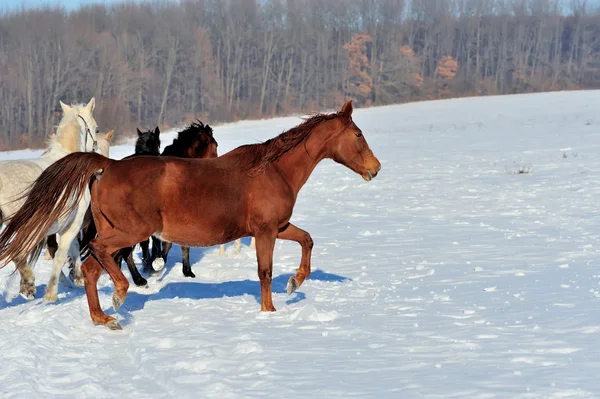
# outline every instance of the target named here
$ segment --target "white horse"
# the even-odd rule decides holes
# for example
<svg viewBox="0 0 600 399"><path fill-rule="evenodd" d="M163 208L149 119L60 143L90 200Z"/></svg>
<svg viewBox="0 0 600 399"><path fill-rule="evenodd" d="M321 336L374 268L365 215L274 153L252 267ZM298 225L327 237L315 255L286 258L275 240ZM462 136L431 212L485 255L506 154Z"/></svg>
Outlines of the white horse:
<svg viewBox="0 0 600 399"><path fill-rule="evenodd" d="M110 150L110 144L114 135L114 129L109 132L104 134L98 134L97 138L98 152L104 156L109 158ZM51 249L50 239L50 235L48 238L47 249L45 255L45 260L51 260L54 258L54 254L57 248L56 235L52 235L54 238L54 242ZM74 270L75 264L71 261L70 267ZM67 281L62 274L61 273L60 280ZM54 137L56 133L52 133L52 137Z"/></svg>
<svg viewBox="0 0 600 399"><path fill-rule="evenodd" d="M63 116L58 126L55 136L50 138L48 148L39 158L24 160L4 161L0 162L0 217L3 221L15 214L25 201L24 193L46 168L59 159L73 152L97 151L97 139L98 127L92 113L95 107L95 101L93 97L87 105L73 105L69 106L60 102L63 112ZM79 232L86 211L90 202L89 189L82 197L75 211L64 216L52 225L46 235L60 234L59 246L54 257L52 275L47 285L44 300L48 302L56 302L58 292L58 280L68 255L77 262L75 268L79 273L76 283L83 284L83 279L80 270L81 262L79 256L79 250L76 238ZM28 299L33 299L36 293L35 278L28 261L18 269L21 277L20 288L20 294ZM44 242L40 242L29 263L34 261L43 247ZM12 259L18 263L21 259Z"/></svg>

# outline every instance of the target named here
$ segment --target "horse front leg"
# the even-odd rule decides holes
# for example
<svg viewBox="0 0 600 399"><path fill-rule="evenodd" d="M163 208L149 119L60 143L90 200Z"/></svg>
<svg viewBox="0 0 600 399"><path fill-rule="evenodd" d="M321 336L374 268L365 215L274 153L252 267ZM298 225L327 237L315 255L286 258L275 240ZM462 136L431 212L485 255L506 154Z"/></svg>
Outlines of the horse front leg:
<svg viewBox="0 0 600 399"><path fill-rule="evenodd" d="M154 236L152 238L152 267L154 271L159 271L163 269L166 263L165 259L161 256L162 254L162 241Z"/></svg>
<svg viewBox="0 0 600 399"><path fill-rule="evenodd" d="M87 210L90 203L90 196L89 191L84 194L83 198L79 201L78 206L72 221L65 230L61 231L57 250L54 257L51 277L48 283L44 297L44 302L56 302L58 298L58 280L62 272L62 268L66 262L67 256L71 250L71 244L78 236ZM79 259L79 246L77 242L77 253L72 255L74 263Z"/></svg>
<svg viewBox="0 0 600 399"><path fill-rule="evenodd" d="M194 273L192 272L190 262L190 247L181 246L182 257L182 261L183 265L182 270L183 274L187 277L194 278L196 277Z"/></svg>
<svg viewBox="0 0 600 399"><path fill-rule="evenodd" d="M162 245L162 249L161 256L165 263L166 264L168 256L169 253L173 245L173 244L169 242L164 241L160 244Z"/></svg>
<svg viewBox="0 0 600 399"><path fill-rule="evenodd" d="M272 287L273 252L277 233L270 233L262 232L256 235L256 251L258 263L258 273L261 289L261 310L264 311L277 311L276 310L272 302Z"/></svg>
<svg viewBox="0 0 600 399"><path fill-rule="evenodd" d="M290 223L285 228L278 233L277 238L287 240L298 242L302 248L302 253L300 266L297 270L296 275L290 278L287 285L287 290L288 294L291 294L299 288L306 279L310 276L311 270L311 257L313 245L313 241L309 233L301 229Z"/></svg>
<svg viewBox="0 0 600 399"><path fill-rule="evenodd" d="M149 245L149 239L147 239L139 243L142 250L142 263L144 272L149 273L153 272L151 265L152 261L150 256Z"/></svg>
<svg viewBox="0 0 600 399"><path fill-rule="evenodd" d="M117 252L117 256L119 257L119 261L114 257L116 265L121 269L121 263L124 258L127 265L133 280L136 286L147 286L147 280L142 276L137 268L133 259L133 247L127 247L123 248Z"/></svg>
<svg viewBox="0 0 600 399"><path fill-rule="evenodd" d="M69 228L60 235L58 250L56 251L53 263L52 271L50 279L46 287L44 298L44 302L50 303L58 301L58 282L68 255L71 250L71 245L78 232L78 228L74 222ZM79 252L77 252L77 260L79 257Z"/></svg>
<svg viewBox="0 0 600 399"><path fill-rule="evenodd" d="M52 235L47 236L46 244L47 248L45 256L45 260L49 260L53 259L58 248L58 244L56 236L56 234L52 234Z"/></svg>
<svg viewBox="0 0 600 399"><path fill-rule="evenodd" d="M69 256L71 259L72 264L72 268L70 272L70 277L76 286L83 287L84 285L84 281L81 269L82 261L81 263L79 242L76 238L71 243L69 250Z"/></svg>

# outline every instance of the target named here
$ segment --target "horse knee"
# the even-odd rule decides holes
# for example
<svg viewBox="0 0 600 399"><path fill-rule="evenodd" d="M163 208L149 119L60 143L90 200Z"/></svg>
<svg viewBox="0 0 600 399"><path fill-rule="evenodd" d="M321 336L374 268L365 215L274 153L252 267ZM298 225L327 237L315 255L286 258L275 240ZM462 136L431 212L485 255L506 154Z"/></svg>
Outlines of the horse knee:
<svg viewBox="0 0 600 399"><path fill-rule="evenodd" d="M271 282L272 278L272 267L271 269L267 269L259 268L258 272L259 280L262 282Z"/></svg>

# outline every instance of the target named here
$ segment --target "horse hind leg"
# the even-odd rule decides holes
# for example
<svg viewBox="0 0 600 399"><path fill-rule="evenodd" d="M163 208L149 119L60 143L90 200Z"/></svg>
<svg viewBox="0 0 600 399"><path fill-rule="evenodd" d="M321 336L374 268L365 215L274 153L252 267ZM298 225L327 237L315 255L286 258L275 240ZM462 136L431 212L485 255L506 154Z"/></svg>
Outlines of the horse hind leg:
<svg viewBox="0 0 600 399"><path fill-rule="evenodd" d="M114 234L107 237L97 238L91 241L89 245L95 258L110 276L113 281L115 288L113 295L113 306L116 312L124 302L126 298L129 283L118 265L116 264L112 255L120 248L131 243L123 240L121 235ZM86 279L86 293L88 288L87 283L87 276ZM96 294L97 296L97 287L95 287Z"/></svg>
<svg viewBox="0 0 600 399"><path fill-rule="evenodd" d="M103 271L103 268L96 258L93 252L82 265L82 271L85 282L85 288L87 300L91 318L94 324L99 325L103 325L113 330L122 330L120 323L113 317L109 316L103 312L99 302L97 286L97 282Z"/></svg>
<svg viewBox="0 0 600 399"><path fill-rule="evenodd" d="M19 292L21 296L28 300L32 300L35 299L36 290L35 281L35 276L28 262L26 262L18 269L20 276L20 288ZM19 259L15 259L15 263L19 263Z"/></svg>

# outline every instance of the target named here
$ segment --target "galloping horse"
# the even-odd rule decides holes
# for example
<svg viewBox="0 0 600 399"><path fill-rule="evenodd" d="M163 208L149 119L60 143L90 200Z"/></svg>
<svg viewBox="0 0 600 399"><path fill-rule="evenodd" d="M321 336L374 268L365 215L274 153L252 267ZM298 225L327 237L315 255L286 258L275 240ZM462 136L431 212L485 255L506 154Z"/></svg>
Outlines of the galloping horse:
<svg viewBox="0 0 600 399"><path fill-rule="evenodd" d="M112 256L118 249L133 245L151 235L185 246L210 246L228 242L246 236L255 236L261 294L261 311L274 311L271 288L274 246L276 238L298 242L302 248L300 267L288 283L287 290L291 295L311 273L310 262L313 244L310 234L289 223L298 193L318 163L327 157L348 167L368 181L376 176L382 166L369 147L361 131L352 120L352 104L348 100L338 113L315 115L298 126L263 143L241 146L220 157L211 159L181 159L169 157L139 157L117 161L95 154L73 154L53 164L35 182L25 205L10 221L0 236L0 261L4 265L13 259L20 259L42 239L48 228L61 215L74 209L73 200L83 196L91 180L92 212L99 236L89 243L93 254L82 265L90 314L93 322L114 329L122 329L117 320L102 311L98 298L97 281L103 270L107 271L114 282L113 307L117 310L125 300L129 284Z"/></svg>
<svg viewBox="0 0 600 399"><path fill-rule="evenodd" d="M69 106L60 102L63 112L63 116L59 124L55 135L50 138L48 148L39 158L26 160L4 161L0 162L0 216L4 223L17 213L25 202L26 195L23 195L33 181L39 177L45 169L58 160L73 152L91 151L96 149L98 128L92 113L96 105L93 97L87 105L75 105ZM68 255L77 260L75 268L79 273L76 283L83 285L83 279L80 274L79 250L76 242L71 246L79 231L84 214L89 204L89 192L70 204L70 210L54 220L54 224L48 227L40 239L26 252L22 252L16 257L10 259L22 266L18 268L21 277L20 288L20 294L28 299L33 299L36 292L35 277L29 263L34 263L43 247L45 235L60 233L60 242L54 258L52 276L47 286L44 298L45 302L53 302L57 301L58 281L59 275ZM77 176L80 172L72 168L69 173ZM27 263L27 258L31 253L31 259Z"/></svg>

